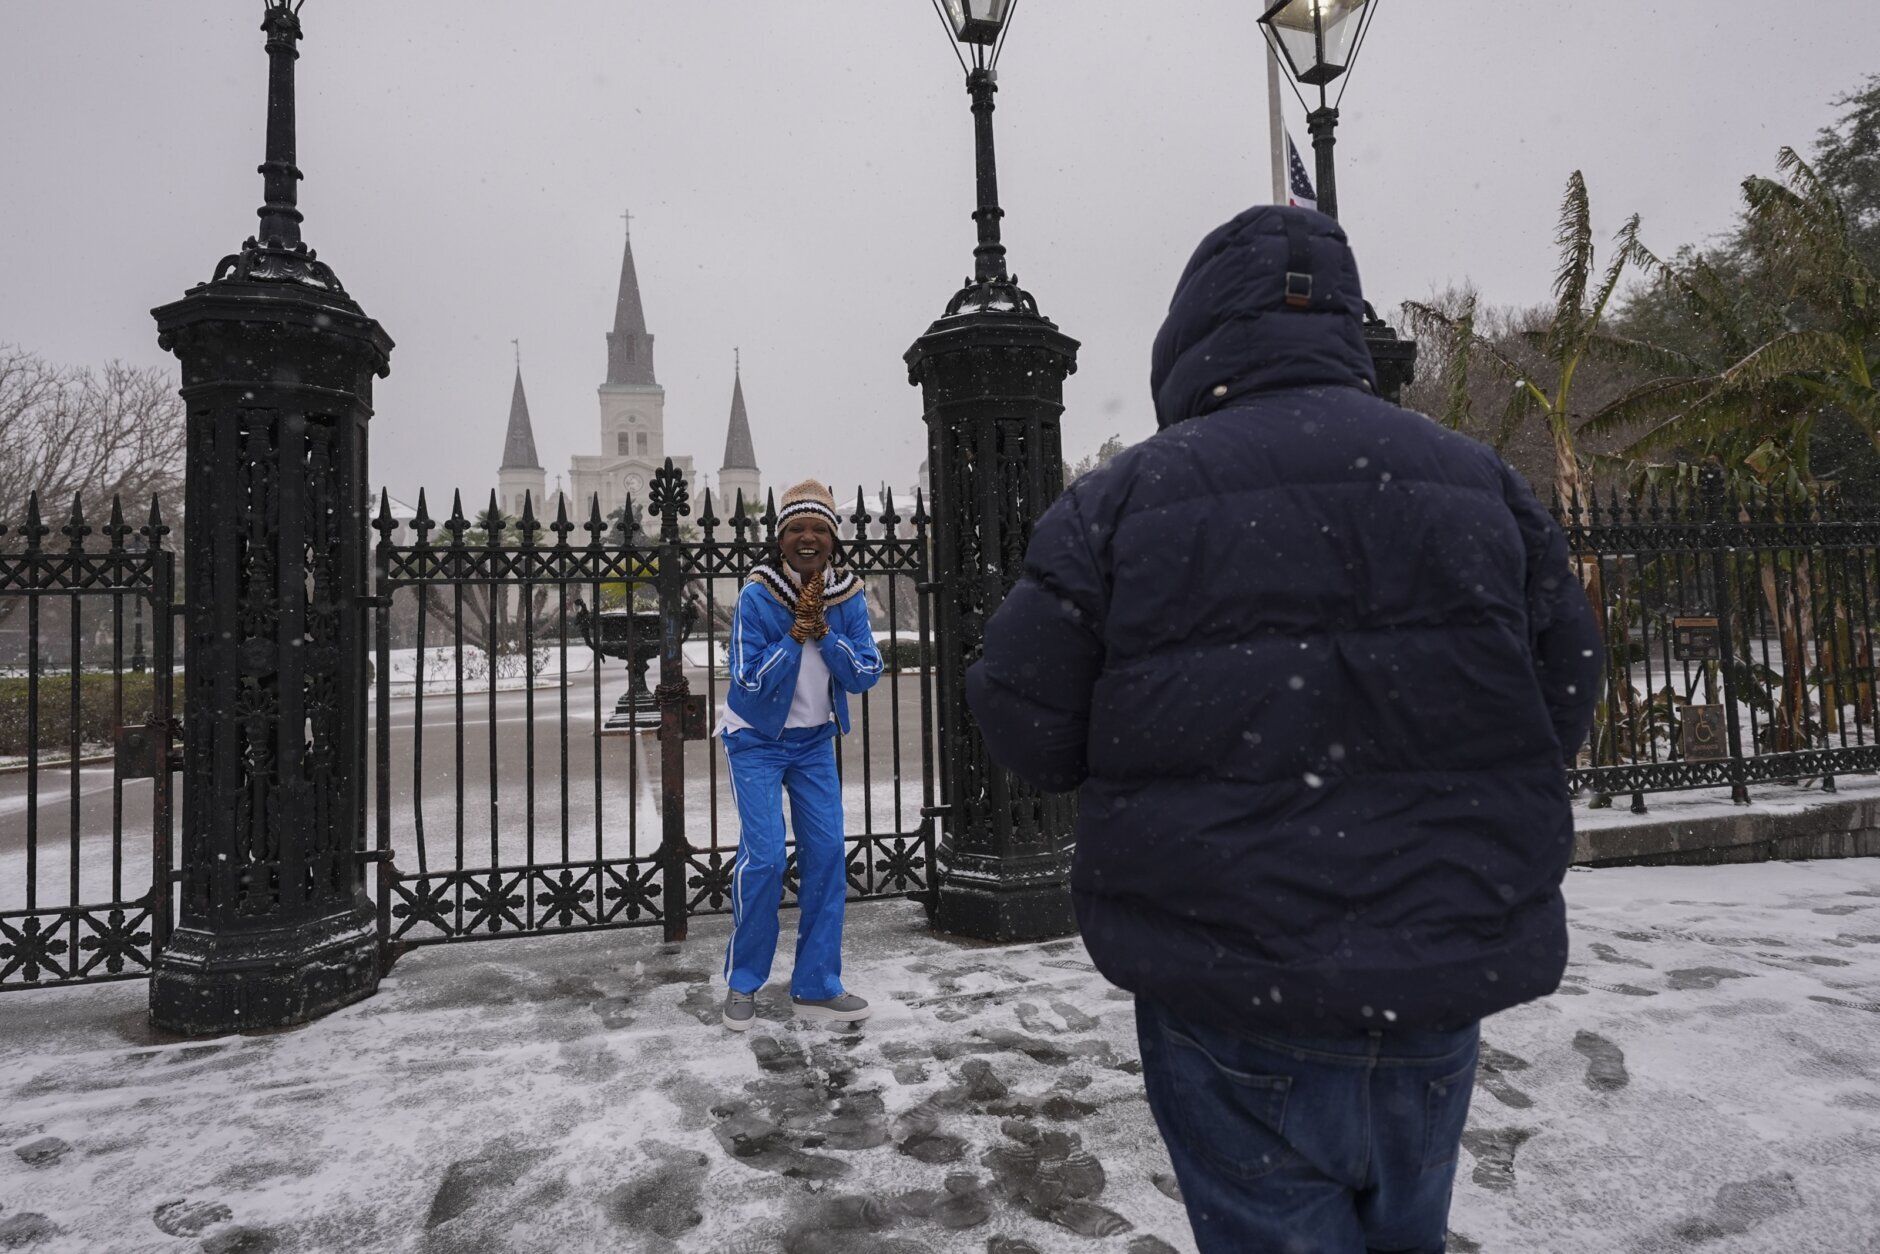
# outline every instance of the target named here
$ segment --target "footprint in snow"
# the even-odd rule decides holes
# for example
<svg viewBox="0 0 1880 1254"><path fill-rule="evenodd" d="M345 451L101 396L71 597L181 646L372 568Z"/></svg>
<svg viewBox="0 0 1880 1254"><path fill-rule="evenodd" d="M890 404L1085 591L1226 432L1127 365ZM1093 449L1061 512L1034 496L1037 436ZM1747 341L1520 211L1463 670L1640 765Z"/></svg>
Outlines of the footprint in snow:
<svg viewBox="0 0 1880 1254"><path fill-rule="evenodd" d="M1614 1043L1598 1034L1582 1030L1576 1033L1572 1047L1588 1059L1588 1065L1584 1080L1587 1087L1599 1091L1614 1091L1626 1087L1630 1080L1625 1067L1623 1051Z"/></svg>
<svg viewBox="0 0 1880 1254"><path fill-rule="evenodd" d="M1508 1073L1526 1070L1530 1065L1526 1060L1484 1043L1480 1047L1476 1082L1504 1105L1516 1109L1526 1109L1533 1105L1532 1097L1512 1084L1507 1077Z"/></svg>

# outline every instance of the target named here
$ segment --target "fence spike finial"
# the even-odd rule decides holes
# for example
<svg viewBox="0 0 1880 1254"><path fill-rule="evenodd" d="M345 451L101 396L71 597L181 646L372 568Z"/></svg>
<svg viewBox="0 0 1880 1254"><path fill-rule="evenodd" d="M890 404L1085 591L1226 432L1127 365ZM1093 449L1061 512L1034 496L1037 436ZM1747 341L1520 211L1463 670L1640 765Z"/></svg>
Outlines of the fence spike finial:
<svg viewBox="0 0 1880 1254"><path fill-rule="evenodd" d="M36 552L40 550L42 540L49 530L43 523L39 502L38 491L29 492L27 515L23 528L26 540L26 548L28 552Z"/></svg>
<svg viewBox="0 0 1880 1254"><path fill-rule="evenodd" d="M390 545L398 524L390 509L388 489L382 488L378 512L370 525L379 533L379 545L384 546Z"/></svg>
<svg viewBox="0 0 1880 1254"><path fill-rule="evenodd" d="M159 547L163 536L169 534L170 529L163 517L160 499L153 494L146 524L142 531L150 548Z"/></svg>
<svg viewBox="0 0 1880 1254"><path fill-rule="evenodd" d="M74 492L67 523L61 528L61 533L68 538L70 551L80 552L84 550L86 537L92 533L92 528L86 523L81 496Z"/></svg>
<svg viewBox="0 0 1880 1254"><path fill-rule="evenodd" d="M491 488L488 504L484 518L486 535L486 544L490 547L500 547L501 538L507 528L495 489Z"/></svg>
<svg viewBox="0 0 1880 1254"><path fill-rule="evenodd" d="M112 552L122 552L125 546L125 540L131 531L124 518L120 497L114 494L112 498L110 515L105 528L105 532Z"/></svg>
<svg viewBox="0 0 1880 1254"><path fill-rule="evenodd" d="M469 522L465 516L462 507L461 490L456 488L453 492L453 504L452 513L445 525L445 529L450 532L452 537L451 546L455 548L464 547L464 533L470 529Z"/></svg>
<svg viewBox="0 0 1880 1254"><path fill-rule="evenodd" d="M590 495L590 515L583 528L590 534L589 549L601 548L608 527L602 515L599 504L598 492Z"/></svg>
<svg viewBox="0 0 1880 1254"><path fill-rule="evenodd" d="M568 535L575 529L568 516L567 509L567 500L565 494L558 492L556 518L549 528L556 537L555 548L568 548Z"/></svg>
<svg viewBox="0 0 1880 1254"><path fill-rule="evenodd" d="M526 547L534 547L538 534L542 529L533 512L532 492L526 490L517 529L522 543Z"/></svg>

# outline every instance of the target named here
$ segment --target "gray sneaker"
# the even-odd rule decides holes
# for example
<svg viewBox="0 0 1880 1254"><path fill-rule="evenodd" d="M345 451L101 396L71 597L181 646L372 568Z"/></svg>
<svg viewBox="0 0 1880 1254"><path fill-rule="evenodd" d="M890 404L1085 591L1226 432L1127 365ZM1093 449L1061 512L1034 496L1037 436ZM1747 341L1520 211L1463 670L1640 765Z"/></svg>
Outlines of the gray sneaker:
<svg viewBox="0 0 1880 1254"><path fill-rule="evenodd" d="M866 1000L851 993L845 993L833 998L813 1001L792 997L796 1017L809 1021L829 1023L854 1023L867 1019L872 1013L872 1008Z"/></svg>
<svg viewBox="0 0 1880 1254"><path fill-rule="evenodd" d="M731 1031L741 1032L749 1030L755 1022L755 995L728 991L724 1004L722 1019L724 1026Z"/></svg>

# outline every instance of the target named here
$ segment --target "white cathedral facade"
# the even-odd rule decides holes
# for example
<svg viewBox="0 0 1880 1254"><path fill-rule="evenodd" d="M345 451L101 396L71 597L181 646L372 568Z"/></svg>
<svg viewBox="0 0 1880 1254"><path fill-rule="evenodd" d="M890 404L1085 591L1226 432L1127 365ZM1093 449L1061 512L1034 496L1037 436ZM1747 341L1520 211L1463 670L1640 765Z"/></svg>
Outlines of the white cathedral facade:
<svg viewBox="0 0 1880 1254"><path fill-rule="evenodd" d="M697 503L705 486L693 456L672 451L667 442L665 391L656 379L653 336L647 329L629 234L623 256L613 329L606 336L608 355L606 379L599 387L599 452L575 455L571 460L566 500L571 521L585 521L591 499L598 498L602 518L611 518L630 497L639 509L643 527L650 484L669 456L686 480L693 501ZM526 497L534 502L537 520L547 523L556 509L548 500L545 470L540 466L520 370L518 366L498 483L498 501L505 515L519 516ZM713 492L715 513L727 518L739 490L748 502L762 501L763 482L754 451L739 370L735 374L724 456Z"/></svg>

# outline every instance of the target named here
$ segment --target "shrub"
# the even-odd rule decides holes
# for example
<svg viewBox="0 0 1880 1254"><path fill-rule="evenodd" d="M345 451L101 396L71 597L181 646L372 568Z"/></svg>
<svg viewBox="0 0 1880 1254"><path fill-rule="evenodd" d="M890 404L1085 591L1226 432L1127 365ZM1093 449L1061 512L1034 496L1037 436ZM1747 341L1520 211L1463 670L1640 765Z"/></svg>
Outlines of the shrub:
<svg viewBox="0 0 1880 1254"><path fill-rule="evenodd" d="M896 639L882 642L884 672L910 671L932 665L931 650L927 641Z"/></svg>
<svg viewBox="0 0 1880 1254"><path fill-rule="evenodd" d="M79 675L78 731L80 743L91 747L111 744L115 730L114 681L109 673L89 673ZM72 677L68 675L45 676L38 681L38 748L43 752L69 749L71 735ZM27 678L0 678L0 755L23 755L28 753L29 703L30 682ZM152 674L127 673L123 675L123 722L127 725L142 724L150 719L154 687ZM182 695L182 675L175 675L173 689L173 710L180 712Z"/></svg>

